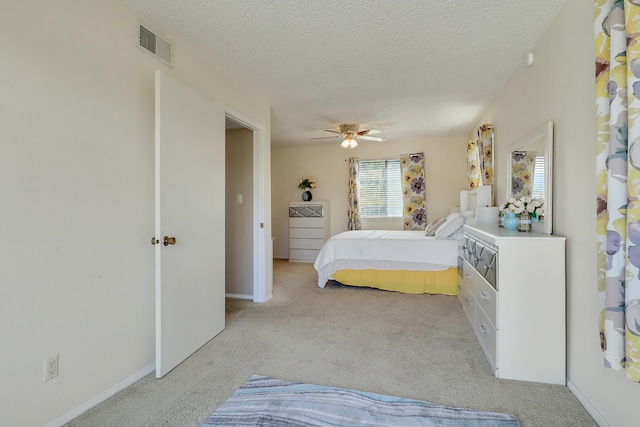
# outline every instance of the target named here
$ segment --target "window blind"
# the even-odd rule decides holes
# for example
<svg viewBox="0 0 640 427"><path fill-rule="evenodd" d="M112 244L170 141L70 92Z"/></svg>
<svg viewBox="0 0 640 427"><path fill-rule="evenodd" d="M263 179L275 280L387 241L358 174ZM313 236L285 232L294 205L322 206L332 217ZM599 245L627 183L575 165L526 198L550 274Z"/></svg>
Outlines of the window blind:
<svg viewBox="0 0 640 427"><path fill-rule="evenodd" d="M359 210L361 218L402 217L402 206L401 169L399 160L360 160L359 165Z"/></svg>
<svg viewBox="0 0 640 427"><path fill-rule="evenodd" d="M544 198L545 184L545 176L544 172L545 166L545 156L537 156L535 160L534 173L534 177L532 193L532 198Z"/></svg>

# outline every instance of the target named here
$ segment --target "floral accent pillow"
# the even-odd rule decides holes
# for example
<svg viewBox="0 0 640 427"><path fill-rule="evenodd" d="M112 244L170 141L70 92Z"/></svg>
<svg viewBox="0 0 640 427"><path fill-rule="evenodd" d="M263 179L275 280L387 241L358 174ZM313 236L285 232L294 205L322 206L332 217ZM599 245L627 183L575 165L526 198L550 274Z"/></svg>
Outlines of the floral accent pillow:
<svg viewBox="0 0 640 427"><path fill-rule="evenodd" d="M439 226L440 226L445 222L446 218L438 218L429 223L425 229L425 236L434 236Z"/></svg>
<svg viewBox="0 0 640 427"><path fill-rule="evenodd" d="M436 239L445 239L449 238L464 225L465 219L463 215L459 213L453 213L448 216L443 224L436 230L435 235Z"/></svg>

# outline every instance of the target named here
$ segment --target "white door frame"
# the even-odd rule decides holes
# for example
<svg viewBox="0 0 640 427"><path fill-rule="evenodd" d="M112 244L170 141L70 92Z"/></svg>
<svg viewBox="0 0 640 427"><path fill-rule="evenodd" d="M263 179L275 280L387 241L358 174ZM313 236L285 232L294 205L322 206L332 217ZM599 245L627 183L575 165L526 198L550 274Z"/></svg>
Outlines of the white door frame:
<svg viewBox="0 0 640 427"><path fill-rule="evenodd" d="M270 196L271 192L270 179L270 147L266 134L267 127L226 106L226 116L246 128L253 131L253 247L253 302L265 302L272 298L273 270L271 228L271 201Z"/></svg>

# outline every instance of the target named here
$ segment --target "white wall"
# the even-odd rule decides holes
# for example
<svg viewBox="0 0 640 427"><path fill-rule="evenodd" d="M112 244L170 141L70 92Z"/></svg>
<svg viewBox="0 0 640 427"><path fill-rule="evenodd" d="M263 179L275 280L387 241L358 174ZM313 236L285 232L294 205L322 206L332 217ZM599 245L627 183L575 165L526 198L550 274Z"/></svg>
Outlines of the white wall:
<svg viewBox="0 0 640 427"><path fill-rule="evenodd" d="M481 121L495 124L495 144L497 191L497 202L505 201L507 189L506 165L507 147L518 139L550 119L555 123L554 213L553 222L554 233L567 237L567 363L569 385L600 422L617 427L638 426L637 404L640 400L640 385L627 380L623 373L603 368L603 359L600 349L598 324L599 312L596 277L595 150L595 77L594 60L593 3L579 0L568 0L556 19L534 48L535 62L532 68L522 68L509 83Z"/></svg>
<svg viewBox="0 0 640 427"><path fill-rule="evenodd" d="M185 45L157 29L174 43L174 69L170 69L136 47L138 18L118 0L59 0L55 2L26 0L3 3L0 15L0 68L0 224L3 240L0 250L0 359L0 402L0 425L39 426L68 413L118 383L147 371L154 364L154 252L150 242L154 229L154 70L162 69L207 96L265 126L268 144L270 113L268 104L245 87L218 73L213 66L189 52ZM43 359L59 353L60 377L43 384Z"/></svg>
<svg viewBox="0 0 640 427"><path fill-rule="evenodd" d="M235 129L226 131L226 210L225 230L226 234L226 251L225 255L226 269L226 295L253 299L253 190L253 132L246 129ZM238 194L242 195L242 204L237 203Z"/></svg>
<svg viewBox="0 0 640 427"><path fill-rule="evenodd" d="M304 176L313 177L318 180L318 187L312 191L314 201L330 201L330 230L332 236L347 230L348 164L345 160L346 150L339 146L339 141L330 143L319 143L300 147L294 146L274 146L272 150L272 222L274 240L274 258L288 258L288 202L301 202L301 191L296 186L298 179ZM438 138L403 141L389 141L382 143L362 141L356 149L350 151L349 156L356 156L362 159L397 158L400 153L425 152L427 220L449 215L451 207L459 205L459 191L467 188L466 167L466 149L468 137L464 136L453 136L446 138Z"/></svg>

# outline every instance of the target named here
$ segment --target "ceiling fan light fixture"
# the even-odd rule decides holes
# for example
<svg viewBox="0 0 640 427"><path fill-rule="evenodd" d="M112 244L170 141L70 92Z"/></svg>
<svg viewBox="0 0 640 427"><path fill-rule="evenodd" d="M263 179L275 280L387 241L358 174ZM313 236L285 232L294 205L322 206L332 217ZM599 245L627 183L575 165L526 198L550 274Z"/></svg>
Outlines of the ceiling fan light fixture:
<svg viewBox="0 0 640 427"><path fill-rule="evenodd" d="M325 129L325 131L335 134L335 135L327 137L319 137L311 138L312 140L329 138L340 137L344 138L340 145L341 147L346 149L350 148L354 148L359 145L357 141L359 138L364 140L382 142L386 141L386 139L381 137L369 136L371 135L380 133L380 131L376 129L371 129L360 131L358 126L360 125L351 123L352 124L341 124L338 131L331 129Z"/></svg>
<svg viewBox="0 0 640 427"><path fill-rule="evenodd" d="M357 142L354 138L349 136L350 137L345 138L340 145L341 145L341 147L346 149L349 148L353 148L357 147L358 143Z"/></svg>

